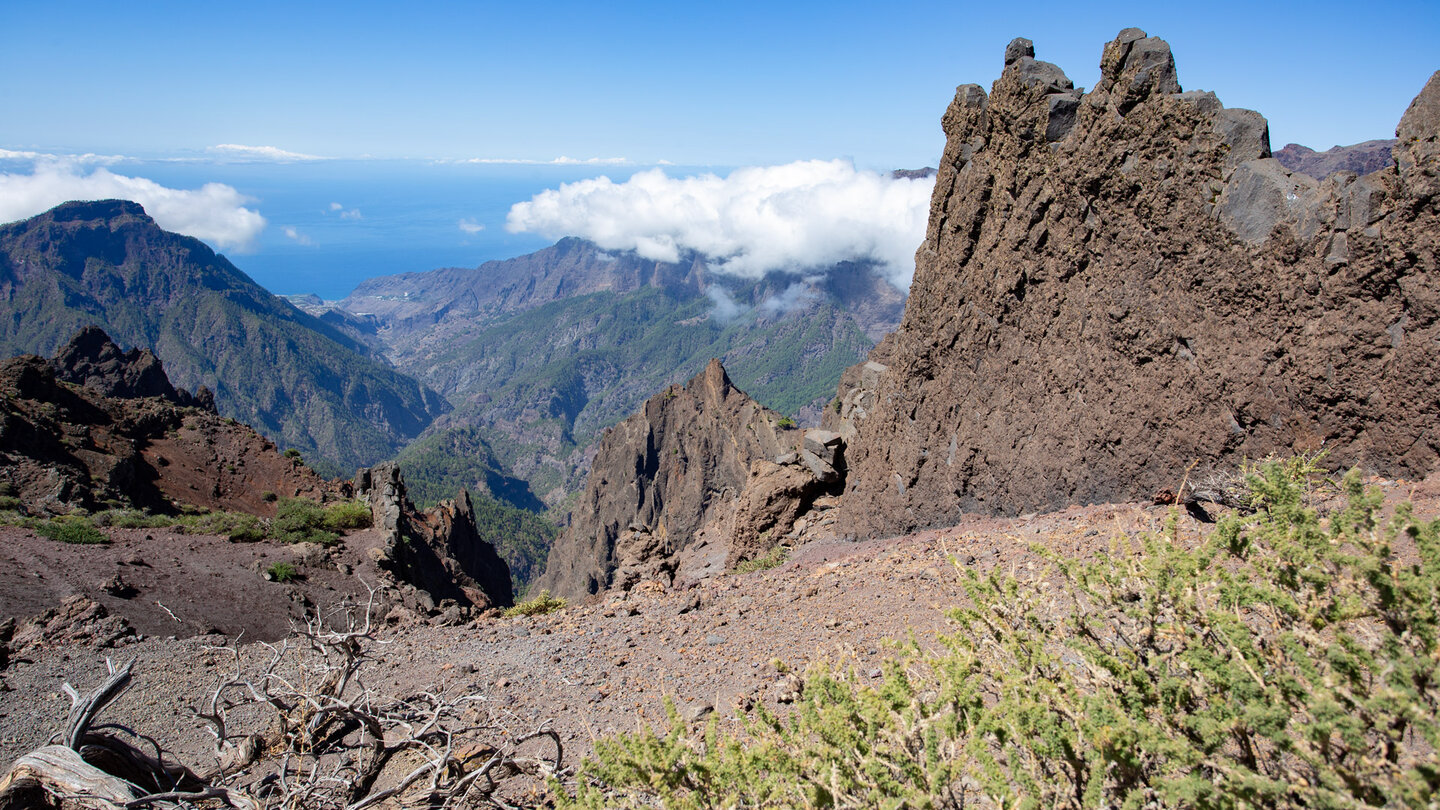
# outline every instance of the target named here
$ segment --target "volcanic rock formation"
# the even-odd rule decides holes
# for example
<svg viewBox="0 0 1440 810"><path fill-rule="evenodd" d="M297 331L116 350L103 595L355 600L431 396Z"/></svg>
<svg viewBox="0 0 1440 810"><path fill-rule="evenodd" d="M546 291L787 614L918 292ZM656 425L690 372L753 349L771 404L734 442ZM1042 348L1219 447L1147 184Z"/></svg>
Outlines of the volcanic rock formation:
<svg viewBox="0 0 1440 810"><path fill-rule="evenodd" d="M771 549L812 503L839 482L844 457L839 437L824 431L800 431L785 427L780 418L735 387L718 361L712 360L705 370L683 386L672 386L647 401L642 410L608 431L601 440L583 496L572 512L572 522L552 547L544 573L533 586L568 598L614 588L628 589L643 582L701 578Z"/></svg>
<svg viewBox="0 0 1440 810"><path fill-rule="evenodd" d="M408 499L400 469L391 462L359 471L355 483L356 493L369 499L374 526L381 529L384 539L376 561L399 580L417 587L435 602L454 600L457 605L479 609L510 606L514 603L509 568L497 553L494 546L480 538L469 494L463 489L456 499L443 501L425 512L417 511Z"/></svg>
<svg viewBox="0 0 1440 810"><path fill-rule="evenodd" d="M308 467L279 453L274 444L244 425L217 416L204 394L197 398L172 386L158 360L146 350L121 351L99 328L85 328L50 361L25 355L0 362L0 391L5 395L0 413L0 480L31 514L96 508L109 501L160 512L171 512L181 505L273 515L275 496L321 496L330 487Z"/></svg>
<svg viewBox="0 0 1440 810"><path fill-rule="evenodd" d="M1014 42L989 95L978 85L961 85L941 123L948 136L902 327L872 352L867 389L857 368L842 391L842 417L831 423L853 437L842 517L857 535L887 534L950 522L966 511L1013 514L1077 503L1137 498L1180 484L1193 464L1216 467L1278 451L1330 450L1330 462L1408 478L1435 469L1440 458L1439 270L1436 266L1440 73L1431 79L1398 126L1394 167L1363 176L1343 172L1321 181L1288 170L1270 156L1267 121L1255 112L1224 108L1212 92L1181 92L1169 46L1137 29L1127 29L1103 49L1100 85L1082 95L1055 65L1035 60L1028 41Z"/></svg>

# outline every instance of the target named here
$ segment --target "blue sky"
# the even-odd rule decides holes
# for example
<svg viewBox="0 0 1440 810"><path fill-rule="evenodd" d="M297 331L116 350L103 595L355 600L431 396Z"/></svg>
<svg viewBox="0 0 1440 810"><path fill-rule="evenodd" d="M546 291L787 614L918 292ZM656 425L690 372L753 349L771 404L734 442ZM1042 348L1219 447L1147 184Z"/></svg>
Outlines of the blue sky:
<svg viewBox="0 0 1440 810"><path fill-rule="evenodd" d="M205 155L219 144L241 144L330 157L552 159L560 156L719 166L764 165L803 159L850 158L862 169L933 164L942 146L938 120L957 83L994 81L1004 46L1014 35L1033 38L1040 58L1058 63L1078 85L1094 85L1101 46L1121 28L1134 24L1171 42L1184 88L1214 90L1227 106L1256 108L1269 117L1275 148L1294 140L1317 148L1392 135L1397 118L1440 61L1440 3L1108 3L1100 7L1036 3L648 3L318 3L72 2L6 3L0 28L0 69L6 77L0 148L147 156Z"/></svg>

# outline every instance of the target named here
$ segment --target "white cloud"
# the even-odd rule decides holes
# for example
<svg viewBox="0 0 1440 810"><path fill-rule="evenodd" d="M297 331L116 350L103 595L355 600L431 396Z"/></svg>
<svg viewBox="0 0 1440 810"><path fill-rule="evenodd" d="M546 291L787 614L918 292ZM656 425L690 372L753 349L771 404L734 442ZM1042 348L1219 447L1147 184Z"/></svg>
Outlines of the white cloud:
<svg viewBox="0 0 1440 810"><path fill-rule="evenodd" d="M253 201L230 186L212 182L193 190L168 188L146 178L123 176L100 167L85 174L75 160L41 160L32 167L30 173L0 173L0 222L9 222L35 216L63 202L78 200L123 199L139 203L161 228L205 240L220 249L248 250L266 225L264 217L244 205Z"/></svg>
<svg viewBox="0 0 1440 810"><path fill-rule="evenodd" d="M210 152L219 154L225 157L239 160L287 162L324 160L323 157L288 151L274 146L251 146L235 144L220 144L210 148Z"/></svg>
<svg viewBox="0 0 1440 810"><path fill-rule="evenodd" d="M128 160L124 155L99 155L91 153L86 153L78 155L61 155L31 151L17 151L0 148L0 160L8 160L32 162L51 161L59 161L76 164L96 164L109 165Z"/></svg>
<svg viewBox="0 0 1440 810"><path fill-rule="evenodd" d="M485 230L485 226L471 218L460 219L458 223L459 229L465 233L471 235L477 234Z"/></svg>
<svg viewBox="0 0 1440 810"><path fill-rule="evenodd" d="M713 305L709 316L722 325L728 324L742 312L742 308L727 291L717 285L711 285L706 290L706 294L711 300Z"/></svg>
<svg viewBox="0 0 1440 810"><path fill-rule="evenodd" d="M308 236L299 232L297 228L293 226L284 226L282 230L285 236L301 245L310 246L314 244L312 239Z"/></svg>
<svg viewBox="0 0 1440 810"><path fill-rule="evenodd" d="M459 160L458 163L475 164L549 165L575 166L580 165L630 165L631 161L623 157L615 157L605 158L595 157L580 159L562 156L549 160L498 158L474 158Z"/></svg>
<svg viewBox="0 0 1440 810"><path fill-rule="evenodd" d="M584 237L609 250L633 250L647 259L677 262L684 251L692 250L711 258L715 271L756 278L770 271L827 267L843 260L870 259L880 264L887 281L906 290L913 275L913 255L924 236L933 179L895 179L880 173L856 170L848 161L801 161L780 166L741 168L722 178L712 174L670 179L659 168L641 172L618 184L605 177L567 183L511 207L506 228L513 232L533 232L552 238L568 235Z"/></svg>
<svg viewBox="0 0 1440 810"><path fill-rule="evenodd" d="M820 295L808 282L794 282L779 294L768 297L760 303L760 308L773 315L782 315L804 306Z"/></svg>
<svg viewBox="0 0 1440 810"><path fill-rule="evenodd" d="M346 210L343 204L338 202L330 202L328 211L322 211L322 213L339 213L340 219L345 220L360 220L364 218L358 209L350 209Z"/></svg>

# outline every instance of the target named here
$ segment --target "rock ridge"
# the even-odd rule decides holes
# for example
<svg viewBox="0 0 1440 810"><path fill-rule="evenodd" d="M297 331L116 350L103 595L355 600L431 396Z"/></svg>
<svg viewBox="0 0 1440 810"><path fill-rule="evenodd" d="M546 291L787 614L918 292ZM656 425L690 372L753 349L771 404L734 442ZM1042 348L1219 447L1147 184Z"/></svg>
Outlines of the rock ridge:
<svg viewBox="0 0 1440 810"><path fill-rule="evenodd" d="M640 411L609 430L600 441L584 494L573 510L571 522L552 547L544 572L532 587L573 599L613 588L628 590L648 582L663 586L710 577L774 547L819 497L838 489L844 470L843 443L838 435L820 430L801 431L736 388L717 359L685 385L673 385L648 400Z"/></svg>
<svg viewBox="0 0 1440 810"><path fill-rule="evenodd" d="M1321 181L1288 169L1271 156L1267 122L1254 111L1226 109L1212 92L1182 91L1168 44L1137 29L1125 29L1102 50L1100 84L1087 94L1073 88L1058 67L1034 59L1032 45L1019 39L1006 50L1004 70L988 94L978 85L961 85L941 122L948 141L938 171L928 227L901 327L842 380L838 412L826 424L851 440L842 521L855 535L885 535L953 522L963 513L1017 514L1071 504L1134 499L1179 484L1190 467L1221 467L1276 451L1328 450L1333 465L1361 464L1384 475L1415 476L1434 469L1440 456L1440 371L1433 362L1440 333L1440 279L1436 265L1440 72L1417 97L1398 127L1394 167L1361 176L1343 171Z"/></svg>
<svg viewBox="0 0 1440 810"><path fill-rule="evenodd" d="M382 545L375 549L376 562L399 581L422 591L412 593L415 608L431 612L448 600L456 606L475 610L509 607L514 601L509 569L492 544L480 538L468 490L461 490L456 499L443 501L426 511L417 510L409 501L399 466L389 462L358 471L354 484L355 493L370 503L373 526L382 532Z"/></svg>

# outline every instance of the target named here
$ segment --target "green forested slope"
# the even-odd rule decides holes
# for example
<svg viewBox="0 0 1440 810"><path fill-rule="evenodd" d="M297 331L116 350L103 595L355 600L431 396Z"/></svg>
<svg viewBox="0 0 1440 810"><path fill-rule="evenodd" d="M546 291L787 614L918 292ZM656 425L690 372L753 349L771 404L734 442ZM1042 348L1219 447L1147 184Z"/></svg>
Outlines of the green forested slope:
<svg viewBox="0 0 1440 810"><path fill-rule="evenodd" d="M221 413L248 423L283 445L297 448L322 469L337 473L386 458L426 428L447 406L441 397L372 356L363 345L269 293L198 240L163 231L134 202L106 201L65 204L30 220L0 227L0 354L50 354L84 325L97 324L122 345L152 347L174 383L192 390L209 386Z"/></svg>

